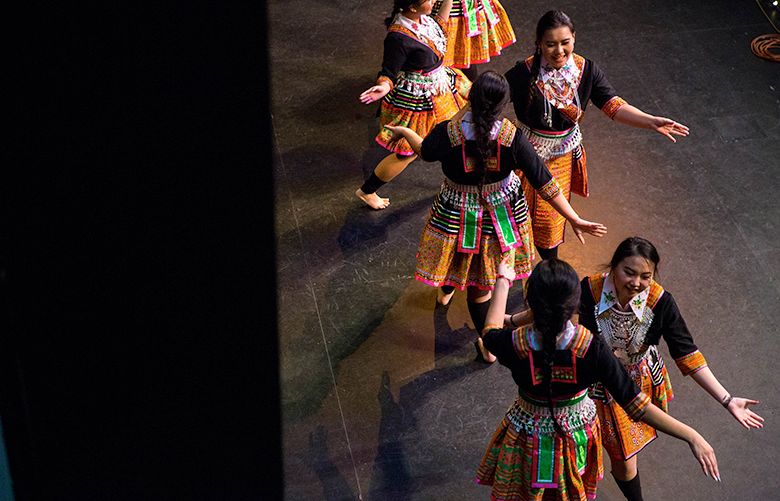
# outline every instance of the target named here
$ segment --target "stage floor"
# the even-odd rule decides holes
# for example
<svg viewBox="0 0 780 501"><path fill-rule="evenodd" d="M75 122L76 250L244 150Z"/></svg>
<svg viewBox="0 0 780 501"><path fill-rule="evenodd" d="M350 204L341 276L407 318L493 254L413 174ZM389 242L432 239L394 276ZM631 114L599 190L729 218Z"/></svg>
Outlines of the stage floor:
<svg viewBox="0 0 780 501"><path fill-rule="evenodd" d="M438 165L418 160L379 193L392 199L388 209L373 212L353 195L385 152L372 140L377 131L376 105L361 105L357 96L373 83L382 60L383 23L392 2L314 2L310 0L273 0L269 5L278 286L285 500L488 500L491 489L474 484L474 475L488 439L517 393L507 368L475 362L475 334L465 304L465 293L457 293L447 313L434 309L436 290L412 279L419 234L443 176ZM682 377L662 343L675 394L670 413L697 428L716 450L723 481L719 484L704 476L685 444L663 434L640 454L639 465L646 500L780 499L780 481L774 464L780 452L777 416L780 288L780 65L754 57L750 50L751 39L774 30L754 1L596 1L561 4L577 26L576 52L597 62L623 98L649 113L671 117L689 126L692 134L674 143L655 133L614 124L590 103L582 127L588 158L591 197L571 200L582 216L608 225L608 236L580 245L570 232L559 254L584 276L601 270L620 240L638 234L655 242L661 255L659 282L675 295L687 323L716 376L732 394L762 400L755 410L766 419L765 429L747 431L690 379ZM550 7L547 2L503 0L518 40L481 68L503 72L532 52L535 22ZM599 487L599 500L622 500L605 460L606 475ZM511 300L517 308L522 300L515 289Z"/></svg>

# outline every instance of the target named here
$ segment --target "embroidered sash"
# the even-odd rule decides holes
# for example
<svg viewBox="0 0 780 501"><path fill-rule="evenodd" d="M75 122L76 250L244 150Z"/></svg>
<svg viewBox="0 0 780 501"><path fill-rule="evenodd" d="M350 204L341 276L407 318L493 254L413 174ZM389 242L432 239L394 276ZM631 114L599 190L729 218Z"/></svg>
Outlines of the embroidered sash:
<svg viewBox="0 0 780 501"><path fill-rule="evenodd" d="M463 0L463 14L467 20L467 36L472 37L480 34L481 32L477 19L478 8L477 5L481 5L486 16L488 23L492 26L499 22L499 18L492 4L491 0Z"/></svg>

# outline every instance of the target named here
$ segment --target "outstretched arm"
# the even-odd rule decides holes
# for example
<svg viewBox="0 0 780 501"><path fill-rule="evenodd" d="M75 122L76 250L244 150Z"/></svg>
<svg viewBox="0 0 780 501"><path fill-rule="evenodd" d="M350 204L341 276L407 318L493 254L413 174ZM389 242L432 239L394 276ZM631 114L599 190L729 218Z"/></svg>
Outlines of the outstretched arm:
<svg viewBox="0 0 780 501"><path fill-rule="evenodd" d="M669 138L671 141L676 142L675 136L688 136L689 132L689 127L668 118L651 115L627 103L620 107L614 115L613 119L620 123L639 128L651 129Z"/></svg>
<svg viewBox="0 0 780 501"><path fill-rule="evenodd" d="M750 405L758 404L760 401L738 397L731 397L730 393L724 388L708 367L703 367L690 376L705 390L728 410L740 424L746 428L762 428L764 419L749 408Z"/></svg>
<svg viewBox="0 0 780 501"><path fill-rule="evenodd" d="M701 466L704 473L720 482L720 477L716 457L713 449L710 445L696 430L682 422L667 414L651 403L645 409L644 413L640 419L654 428L674 437L682 440L688 443L692 452Z"/></svg>
<svg viewBox="0 0 780 501"><path fill-rule="evenodd" d="M422 147L423 138L413 130L407 127L401 126L394 126L386 125L384 126L394 134L388 142L388 146L392 147L395 144L402 139L406 139L414 152L418 155L420 155L421 145Z"/></svg>
<svg viewBox="0 0 780 501"><path fill-rule="evenodd" d="M584 244L583 233L587 233L600 238L606 234L607 228L603 224L589 221L582 219L571 206L560 191L557 195L546 201L558 212L569 221L577 238Z"/></svg>
<svg viewBox="0 0 780 501"><path fill-rule="evenodd" d="M509 289L516 276L514 268L514 250L510 250L504 257L497 267L497 278L490 302L484 325L488 328L503 325ZM479 334L484 335L484 332Z"/></svg>

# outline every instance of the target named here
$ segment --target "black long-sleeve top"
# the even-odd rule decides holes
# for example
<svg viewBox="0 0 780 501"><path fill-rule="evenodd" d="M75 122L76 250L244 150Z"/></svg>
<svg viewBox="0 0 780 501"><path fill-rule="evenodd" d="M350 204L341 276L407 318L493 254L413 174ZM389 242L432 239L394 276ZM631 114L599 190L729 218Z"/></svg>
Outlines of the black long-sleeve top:
<svg viewBox="0 0 780 501"><path fill-rule="evenodd" d="M575 125L572 120L553 107L551 128L543 121L544 109L544 97L534 83L532 100L528 109L528 91L531 77L530 69L524 60L518 62L504 75L510 86L511 99L517 118L531 129L542 130L564 131ZM593 61L585 58L581 79L577 90L583 112L587 106L588 101L592 101L594 105L600 109L611 99L617 96L617 93L608 81L605 75Z"/></svg>
<svg viewBox="0 0 780 501"><path fill-rule="evenodd" d="M485 183L491 183L499 181L507 177L516 169L521 169L533 187L539 189L548 184L552 179L552 175L527 139L522 134L516 133L512 142L511 146L500 146L500 171L487 171ZM434 128L423 140L420 157L427 162L440 161L443 174L453 182L466 185L479 185L481 175L471 172L466 172L463 165L463 159L461 146L452 146L447 129L449 120L437 124ZM465 140L467 156L477 157L478 153L475 141Z"/></svg>
<svg viewBox="0 0 780 501"><path fill-rule="evenodd" d="M438 67L441 63L441 58L430 47L418 40L400 32L389 31L384 40L384 46L382 67L376 78L387 77L395 84L397 80L397 76L400 71L419 71L428 72ZM436 22L441 25L438 17L432 17Z"/></svg>
<svg viewBox="0 0 780 501"><path fill-rule="evenodd" d="M556 382L541 381L538 369L544 366L544 352L531 348L536 345L531 340L534 335L532 326L518 329L491 329L483 337L485 348L495 355L499 363L510 369L513 379L521 392L546 401L550 384L553 398L570 396L583 390L597 382L602 382L619 404L634 418L640 417L649 400L634 382L620 362L602 340L581 325L575 327L577 333L567 345L556 349L553 360L553 374L561 375ZM535 369L532 373L532 364Z"/></svg>

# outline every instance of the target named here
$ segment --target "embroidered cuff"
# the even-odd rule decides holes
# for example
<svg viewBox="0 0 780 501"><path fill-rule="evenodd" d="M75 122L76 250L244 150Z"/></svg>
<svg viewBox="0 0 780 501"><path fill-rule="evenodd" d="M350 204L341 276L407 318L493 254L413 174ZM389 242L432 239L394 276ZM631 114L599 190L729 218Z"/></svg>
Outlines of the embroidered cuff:
<svg viewBox="0 0 780 501"><path fill-rule="evenodd" d="M546 201L551 199L558 195L561 191L559 186L556 180L553 177L549 182L537 190L542 199Z"/></svg>
<svg viewBox="0 0 780 501"><path fill-rule="evenodd" d="M482 330L483 336L494 330L503 330L504 326L503 325L491 324L486 324Z"/></svg>
<svg viewBox="0 0 780 501"><path fill-rule="evenodd" d="M394 87L394 85L393 81L389 78L383 75L377 78L376 83L378 85L379 85L383 82L385 82L389 85L391 92Z"/></svg>
<svg viewBox="0 0 780 501"><path fill-rule="evenodd" d="M611 119L614 119L614 117L617 112L623 105L628 104L625 100L618 96L614 96L602 107L602 111Z"/></svg>
<svg viewBox="0 0 780 501"><path fill-rule="evenodd" d="M645 412L646 408L651 402L650 397L643 392L640 391L627 405L623 406L623 409L632 420L637 421L642 417Z"/></svg>
<svg viewBox="0 0 780 501"><path fill-rule="evenodd" d="M698 350L679 358L675 359L677 366L683 375L686 376L690 375L705 367L708 365L702 353Z"/></svg>

